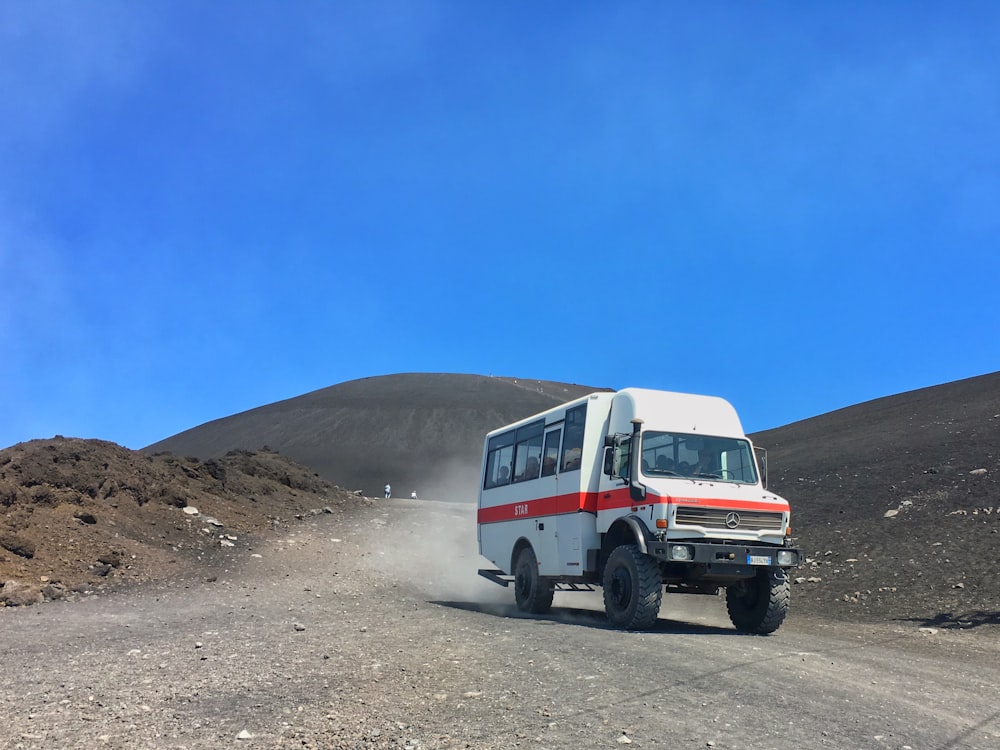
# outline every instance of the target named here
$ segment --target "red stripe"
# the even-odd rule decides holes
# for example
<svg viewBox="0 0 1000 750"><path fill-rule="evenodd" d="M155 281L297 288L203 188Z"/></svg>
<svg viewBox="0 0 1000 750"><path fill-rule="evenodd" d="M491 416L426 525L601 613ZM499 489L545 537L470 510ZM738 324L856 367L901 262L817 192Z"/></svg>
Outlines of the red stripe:
<svg viewBox="0 0 1000 750"><path fill-rule="evenodd" d="M679 505L696 505L717 508L783 512L790 510L787 502L769 502L762 500L742 500L715 498L690 498L674 497L667 500L670 504Z"/></svg>
<svg viewBox="0 0 1000 750"><path fill-rule="evenodd" d="M478 513L478 523L487 523L532 518L585 511L596 513L597 497L596 493L577 492L556 496L540 498L502 505L479 508Z"/></svg>
<svg viewBox="0 0 1000 750"><path fill-rule="evenodd" d="M611 510L641 505L653 505L657 504L676 505L692 505L726 509L771 511L782 512L789 510L788 502L774 502L717 498L702 498L665 496L661 497L648 492L645 499L638 503L631 499L628 488L621 488L599 494L597 509L601 511Z"/></svg>
<svg viewBox="0 0 1000 750"><path fill-rule="evenodd" d="M556 496L532 499L503 505L479 508L477 521L481 524L540 517L585 511L593 513L631 507L637 505L692 505L735 510L754 510L784 512L789 509L787 502L773 502L716 498L662 497L649 493L642 502L637 503L631 499L628 487L624 487L600 493L572 493Z"/></svg>

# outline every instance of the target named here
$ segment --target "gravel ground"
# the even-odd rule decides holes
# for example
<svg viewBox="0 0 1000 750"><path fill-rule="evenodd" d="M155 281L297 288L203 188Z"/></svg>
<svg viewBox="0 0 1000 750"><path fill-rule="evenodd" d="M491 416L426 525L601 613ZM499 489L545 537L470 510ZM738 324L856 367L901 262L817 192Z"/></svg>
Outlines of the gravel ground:
<svg viewBox="0 0 1000 750"><path fill-rule="evenodd" d="M797 617L795 609L774 637L740 636L729 626L721 600L709 597L668 597L656 629L642 634L609 630L592 595L559 595L552 616L528 619L513 613L510 592L477 578L473 510L468 506L395 500L358 507L352 514L310 516L284 526L264 544L235 548L213 573L34 606L0 609L0 748L514 748L647 747L674 748L994 748L1000 745L1000 651L994 627L936 631L908 623L854 625Z"/></svg>

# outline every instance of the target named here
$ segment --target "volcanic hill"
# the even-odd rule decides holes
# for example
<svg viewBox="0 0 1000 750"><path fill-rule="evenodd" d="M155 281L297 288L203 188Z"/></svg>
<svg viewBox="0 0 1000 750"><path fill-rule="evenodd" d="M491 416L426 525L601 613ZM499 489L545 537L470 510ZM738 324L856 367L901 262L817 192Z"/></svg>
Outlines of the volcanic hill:
<svg viewBox="0 0 1000 750"><path fill-rule="evenodd" d="M453 374L397 374L350 381L203 424L148 446L146 452L168 451L178 455L217 458L234 449L256 450L265 447L286 456L341 486L380 496L384 485L390 482L396 494L408 497L412 491L426 498L474 501L484 435L489 430L587 394L600 388L536 380Z"/></svg>

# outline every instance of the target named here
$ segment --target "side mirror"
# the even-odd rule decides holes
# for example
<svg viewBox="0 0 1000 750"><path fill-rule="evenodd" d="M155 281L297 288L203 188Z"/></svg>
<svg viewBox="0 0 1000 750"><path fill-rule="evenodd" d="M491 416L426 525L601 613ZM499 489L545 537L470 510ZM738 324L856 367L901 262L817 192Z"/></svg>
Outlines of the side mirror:
<svg viewBox="0 0 1000 750"><path fill-rule="evenodd" d="M760 448L755 446L754 449L761 478L762 487L767 488L767 453L766 449Z"/></svg>

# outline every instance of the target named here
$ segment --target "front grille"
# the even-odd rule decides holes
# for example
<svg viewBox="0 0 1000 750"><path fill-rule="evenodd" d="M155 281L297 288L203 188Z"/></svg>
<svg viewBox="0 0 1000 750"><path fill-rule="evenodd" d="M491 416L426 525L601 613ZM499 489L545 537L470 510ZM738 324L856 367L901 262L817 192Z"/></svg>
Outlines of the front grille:
<svg viewBox="0 0 1000 750"><path fill-rule="evenodd" d="M736 511L715 508L679 506L676 511L675 521L677 525L695 525L714 528L775 530L781 530L783 513L777 512L753 511L742 510Z"/></svg>

